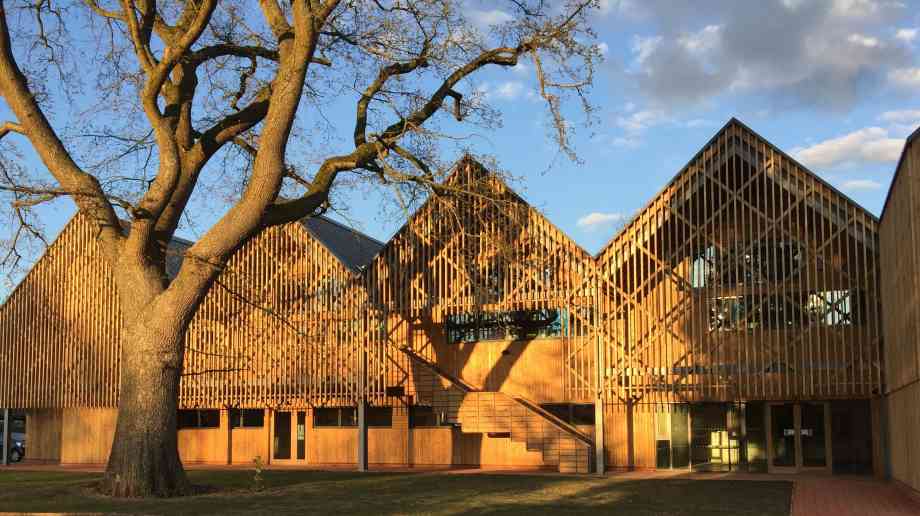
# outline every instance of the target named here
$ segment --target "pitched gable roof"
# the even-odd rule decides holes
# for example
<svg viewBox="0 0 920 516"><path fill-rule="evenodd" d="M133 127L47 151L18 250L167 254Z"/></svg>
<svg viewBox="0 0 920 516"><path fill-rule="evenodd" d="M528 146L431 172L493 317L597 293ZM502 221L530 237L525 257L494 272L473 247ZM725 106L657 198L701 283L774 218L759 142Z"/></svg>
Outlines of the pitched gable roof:
<svg viewBox="0 0 920 516"><path fill-rule="evenodd" d="M639 210L633 216L598 252L594 257L599 258L619 240L636 222L640 220L665 193L692 171L693 167L706 157L707 153L720 144L727 146L728 153L719 157L720 160L728 160L734 155L747 159L743 146L733 141L723 142L730 130L740 131L772 153L793 165L795 169L808 175L809 177L846 203L861 211L873 222L879 222L877 217L846 195L736 118L732 117L688 162L684 167ZM846 225L847 220L841 220L837 213L831 212L812 199L806 199L806 204L812 209L821 213L834 223L840 225ZM782 187L799 195L804 195L807 193L799 190L801 186L775 177ZM867 244L874 248L874 243L868 240ZM854 235L858 239L863 240L862 236Z"/></svg>
<svg viewBox="0 0 920 516"><path fill-rule="evenodd" d="M382 242L322 215L303 218L299 221L309 233L322 244L347 267L356 272L363 270L384 246Z"/></svg>
<svg viewBox="0 0 920 516"><path fill-rule="evenodd" d="M489 170L470 154L464 154L461 158L457 159L451 167L451 170L440 183L445 186L457 186L459 194L465 193L466 188L462 186L474 181L478 185L482 182L495 181L509 198L526 206L531 209L554 230L558 233L581 254L591 258L591 254L587 251L566 232L561 229L540 211L532 205L495 173ZM432 199L429 197L414 211L404 223L382 246L386 247L392 245L400 234L405 233L415 219L424 215L432 204ZM476 185L469 188L476 191Z"/></svg>

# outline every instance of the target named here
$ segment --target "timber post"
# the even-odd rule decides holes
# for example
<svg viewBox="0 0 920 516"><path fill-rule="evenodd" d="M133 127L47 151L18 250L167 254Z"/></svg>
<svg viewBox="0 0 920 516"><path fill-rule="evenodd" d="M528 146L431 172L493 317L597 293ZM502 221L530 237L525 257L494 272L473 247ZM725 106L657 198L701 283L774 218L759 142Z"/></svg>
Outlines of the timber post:
<svg viewBox="0 0 920 516"><path fill-rule="evenodd" d="M10 446L11 442L10 435L10 410L4 407L3 412L2 446L2 465L10 465Z"/></svg>
<svg viewBox="0 0 920 516"><path fill-rule="evenodd" d="M358 445L357 467L358 471L364 472L368 471L368 448L367 444L368 436L368 432L366 408L366 357L367 351L365 342L360 356L359 379L358 385L359 389L357 407Z"/></svg>
<svg viewBox="0 0 920 516"><path fill-rule="evenodd" d="M599 475L606 475L605 429L604 422L606 385L605 378L605 366L606 362L604 350L604 343L600 332L595 327L596 343L595 357L596 371L595 408L594 418L595 422L594 441L595 463L595 473ZM600 315L597 290L594 294L594 320L599 321Z"/></svg>

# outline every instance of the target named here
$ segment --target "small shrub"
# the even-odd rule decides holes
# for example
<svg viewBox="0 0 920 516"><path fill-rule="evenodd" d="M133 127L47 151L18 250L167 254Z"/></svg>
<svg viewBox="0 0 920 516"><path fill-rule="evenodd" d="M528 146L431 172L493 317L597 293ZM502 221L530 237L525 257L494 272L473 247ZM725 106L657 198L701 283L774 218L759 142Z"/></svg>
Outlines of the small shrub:
<svg viewBox="0 0 920 516"><path fill-rule="evenodd" d="M252 489L255 491L262 491L265 487L264 478L262 474L264 466L261 456L257 456L253 459L254 467L254 473L252 481Z"/></svg>

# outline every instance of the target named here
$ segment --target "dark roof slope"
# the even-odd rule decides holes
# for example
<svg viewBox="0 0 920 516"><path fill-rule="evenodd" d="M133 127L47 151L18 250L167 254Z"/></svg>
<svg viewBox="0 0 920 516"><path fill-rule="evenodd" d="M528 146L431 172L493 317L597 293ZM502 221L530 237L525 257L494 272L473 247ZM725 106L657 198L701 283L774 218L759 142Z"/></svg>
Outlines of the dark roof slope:
<svg viewBox="0 0 920 516"><path fill-rule="evenodd" d="M357 272L369 265L378 252L384 247L383 243L354 229L321 215L301 219L301 223L309 233L321 243L347 267Z"/></svg>

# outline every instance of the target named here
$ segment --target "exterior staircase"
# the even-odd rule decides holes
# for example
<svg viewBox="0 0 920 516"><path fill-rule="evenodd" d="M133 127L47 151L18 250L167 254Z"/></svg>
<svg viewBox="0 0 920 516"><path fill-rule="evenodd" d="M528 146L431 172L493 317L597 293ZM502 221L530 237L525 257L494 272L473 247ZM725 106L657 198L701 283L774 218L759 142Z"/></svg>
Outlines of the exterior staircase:
<svg viewBox="0 0 920 516"><path fill-rule="evenodd" d="M543 465L553 467L562 473L589 473L593 471L593 440L580 432L577 428L546 411L537 404L524 398L501 392L482 391L464 381L445 372L434 363L419 355L409 348L399 348L410 358L433 373L430 378L421 378L419 389L432 393L430 401L435 411L442 415L444 422L458 426L463 433L508 434L512 443L523 443L528 451L541 452Z"/></svg>

